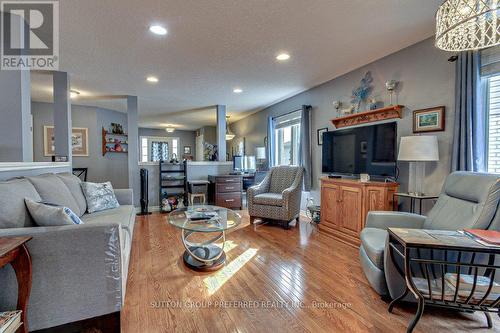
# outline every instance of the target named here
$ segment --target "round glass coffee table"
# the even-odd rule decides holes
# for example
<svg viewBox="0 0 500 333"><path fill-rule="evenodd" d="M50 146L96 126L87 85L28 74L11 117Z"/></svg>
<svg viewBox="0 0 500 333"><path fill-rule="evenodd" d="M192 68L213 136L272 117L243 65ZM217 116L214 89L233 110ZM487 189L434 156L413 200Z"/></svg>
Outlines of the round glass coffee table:
<svg viewBox="0 0 500 333"><path fill-rule="evenodd" d="M225 231L239 225L241 221L241 216L237 213L229 209L217 206L203 205L196 205L172 211L168 216L168 222L172 225L182 230L182 240L185 250L183 257L184 262L189 268L199 271L211 271L219 269L224 265L226 258L224 251L225 237Z"/></svg>

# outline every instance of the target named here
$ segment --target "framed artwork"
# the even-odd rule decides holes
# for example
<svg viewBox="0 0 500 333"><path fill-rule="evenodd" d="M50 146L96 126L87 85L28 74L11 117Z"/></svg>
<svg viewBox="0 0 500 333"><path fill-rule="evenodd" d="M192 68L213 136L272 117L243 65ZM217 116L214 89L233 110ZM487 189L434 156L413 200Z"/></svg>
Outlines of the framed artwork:
<svg viewBox="0 0 500 333"><path fill-rule="evenodd" d="M413 133L445 131L445 106L439 106L439 107L417 110L413 112Z"/></svg>
<svg viewBox="0 0 500 333"><path fill-rule="evenodd" d="M89 156L88 147L88 128L81 128L74 127L72 130L72 152L73 156ZM44 156L55 156L54 130L54 126L44 126Z"/></svg>
<svg viewBox="0 0 500 333"><path fill-rule="evenodd" d="M184 154L189 155L191 155L192 150L191 146L184 146Z"/></svg>
<svg viewBox="0 0 500 333"><path fill-rule="evenodd" d="M318 145L322 145L323 143L323 133L324 133L328 132L328 128L322 128L317 130L317 139Z"/></svg>

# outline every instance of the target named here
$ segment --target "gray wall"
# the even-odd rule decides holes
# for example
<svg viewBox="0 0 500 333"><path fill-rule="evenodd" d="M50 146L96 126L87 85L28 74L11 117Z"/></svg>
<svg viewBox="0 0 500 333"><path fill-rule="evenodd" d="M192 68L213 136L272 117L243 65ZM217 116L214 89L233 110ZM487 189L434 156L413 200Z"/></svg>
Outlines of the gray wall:
<svg viewBox="0 0 500 333"><path fill-rule="evenodd" d="M89 157L83 157L73 156L73 167L88 167L88 180L95 182L111 181L114 188L128 188L128 165L127 154L109 153L102 157L102 127L108 129L111 122L122 124L124 128L127 128L127 115L116 111L86 106L72 105L72 121L73 127L81 127L88 128L89 140ZM33 102L31 106L33 116L34 160L38 162L50 161L52 157L45 157L43 149L43 127L53 125L53 105L50 103L45 103Z"/></svg>
<svg viewBox="0 0 500 333"><path fill-rule="evenodd" d="M191 150L191 154L195 159L195 154L196 144L195 140L196 136L196 132L194 131L175 130L173 133L169 133L162 129L139 128L139 140L141 136L169 137L179 138L179 154L178 159L181 160L184 150L184 146L190 146L192 151Z"/></svg>
<svg viewBox="0 0 500 333"><path fill-rule="evenodd" d="M232 124L231 129L238 136L246 138L246 148L247 154L253 154L255 147L264 145L264 139L266 135L267 116L277 116L299 108L303 105L309 105L313 106L311 127L313 167L313 185L311 194L319 203L319 179L321 175L321 146L317 145L316 133L317 129L327 127L331 130L335 129L329 120L337 116L336 111L332 104L333 100L341 100L345 105L349 103L352 89L358 86L361 79L367 71L371 71L374 81L374 89L372 96L388 105L389 97L385 89L385 81L392 79L400 81L398 96L398 103L406 106L403 119L398 120L398 143L401 136L413 135L412 130L412 114L414 110L443 105L446 106L446 132L430 133L438 136L440 152L440 161L436 163L428 163L426 168L427 176L425 183L425 190L430 193L438 193L446 176L450 170L450 159L453 130L454 110L454 99L455 65L447 61L450 55L435 48L432 37L377 61L290 98L274 105ZM408 174L408 164L403 162L399 164L401 171L400 176L401 190L407 190Z"/></svg>

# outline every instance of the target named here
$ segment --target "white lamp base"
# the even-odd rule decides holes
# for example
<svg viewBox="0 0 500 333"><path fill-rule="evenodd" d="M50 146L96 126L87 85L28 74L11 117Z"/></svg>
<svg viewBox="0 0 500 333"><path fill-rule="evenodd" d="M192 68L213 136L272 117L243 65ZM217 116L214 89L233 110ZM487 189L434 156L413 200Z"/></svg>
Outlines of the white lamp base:
<svg viewBox="0 0 500 333"><path fill-rule="evenodd" d="M410 162L409 171L409 179L408 190L409 194L420 196L424 195L424 191L425 169L425 162Z"/></svg>

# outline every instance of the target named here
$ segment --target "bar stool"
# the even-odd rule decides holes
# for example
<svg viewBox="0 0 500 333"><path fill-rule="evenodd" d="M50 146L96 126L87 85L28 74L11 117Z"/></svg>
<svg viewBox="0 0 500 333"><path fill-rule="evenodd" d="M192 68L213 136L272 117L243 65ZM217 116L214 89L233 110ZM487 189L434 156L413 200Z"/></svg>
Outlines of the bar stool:
<svg viewBox="0 0 500 333"><path fill-rule="evenodd" d="M188 197L189 205L194 205L195 198L196 199L198 199L200 204L206 204L206 194L207 196L209 182L204 180L192 180L194 181L189 181L188 188Z"/></svg>

